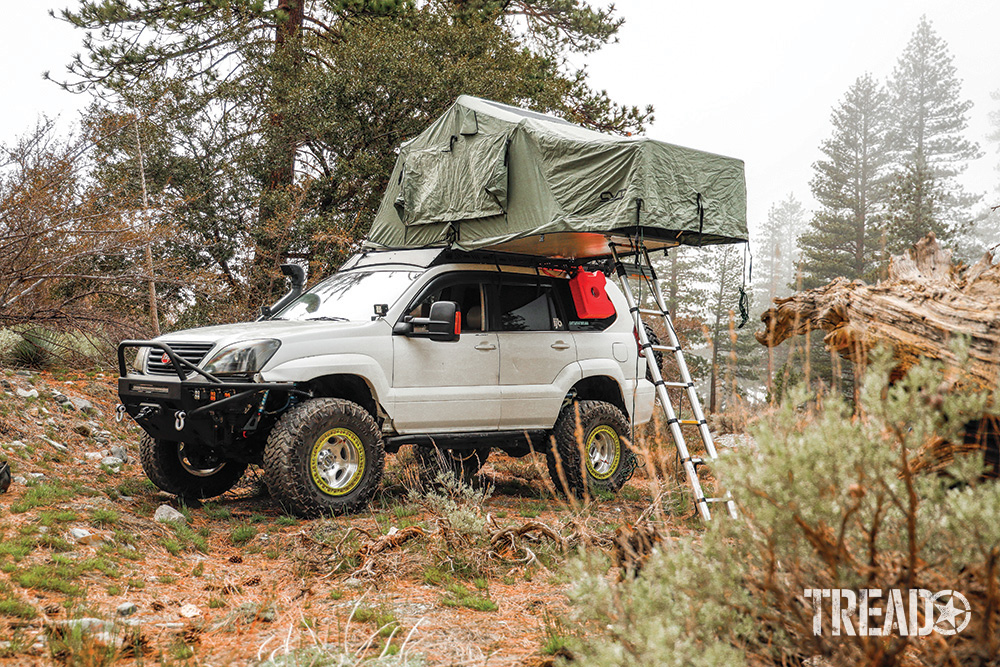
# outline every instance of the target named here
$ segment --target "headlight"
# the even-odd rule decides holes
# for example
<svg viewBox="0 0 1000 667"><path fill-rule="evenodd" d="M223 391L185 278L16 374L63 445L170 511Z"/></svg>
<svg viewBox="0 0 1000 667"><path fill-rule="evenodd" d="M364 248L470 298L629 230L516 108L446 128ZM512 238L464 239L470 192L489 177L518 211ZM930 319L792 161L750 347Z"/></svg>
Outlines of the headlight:
<svg viewBox="0 0 1000 667"><path fill-rule="evenodd" d="M137 352L132 364L132 368L136 371L141 374L145 372L145 367L150 349L149 347L142 347L137 349Z"/></svg>
<svg viewBox="0 0 1000 667"><path fill-rule="evenodd" d="M244 341L229 345L216 352L203 366L204 370L212 374L229 375L240 375L256 373L268 362L280 346L280 341L271 339Z"/></svg>

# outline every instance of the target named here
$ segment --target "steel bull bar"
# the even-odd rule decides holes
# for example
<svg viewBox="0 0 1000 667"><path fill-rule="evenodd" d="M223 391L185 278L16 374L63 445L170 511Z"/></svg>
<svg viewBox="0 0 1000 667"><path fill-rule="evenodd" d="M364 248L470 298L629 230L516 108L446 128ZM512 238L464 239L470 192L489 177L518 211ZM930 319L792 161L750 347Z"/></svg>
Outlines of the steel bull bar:
<svg viewBox="0 0 1000 667"><path fill-rule="evenodd" d="M118 346L117 357L119 368L119 394L122 404L118 407L116 418L120 421L127 413L153 436L176 439L187 426L188 420L206 415L215 416L228 413L234 417L246 416L246 422L252 421L255 415L247 412L249 405L257 402L257 395L264 393L261 410L269 392L278 391L292 395L311 396L308 392L296 389L291 382L274 383L224 380L182 358L167 343L143 340L124 340ZM141 349L160 350L167 355L179 382L167 381L144 375L130 375L125 356L127 349ZM171 410L174 434L166 433Z"/></svg>

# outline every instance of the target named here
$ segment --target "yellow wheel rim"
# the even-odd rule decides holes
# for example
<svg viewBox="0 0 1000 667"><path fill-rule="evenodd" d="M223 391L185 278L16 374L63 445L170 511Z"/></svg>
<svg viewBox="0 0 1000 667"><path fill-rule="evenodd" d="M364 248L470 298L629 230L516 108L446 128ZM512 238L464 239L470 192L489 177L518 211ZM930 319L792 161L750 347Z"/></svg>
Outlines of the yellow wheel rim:
<svg viewBox="0 0 1000 667"><path fill-rule="evenodd" d="M621 443L619 435L612 427L603 424L594 428L588 436L586 444L587 454L587 471L594 479L603 480L610 478L618 468L621 457Z"/></svg>
<svg viewBox="0 0 1000 667"><path fill-rule="evenodd" d="M337 496L348 494L358 486L365 471L366 460L364 447L358 435L346 428L335 428L326 432L315 442L310 455L310 472L313 483L326 495Z"/></svg>

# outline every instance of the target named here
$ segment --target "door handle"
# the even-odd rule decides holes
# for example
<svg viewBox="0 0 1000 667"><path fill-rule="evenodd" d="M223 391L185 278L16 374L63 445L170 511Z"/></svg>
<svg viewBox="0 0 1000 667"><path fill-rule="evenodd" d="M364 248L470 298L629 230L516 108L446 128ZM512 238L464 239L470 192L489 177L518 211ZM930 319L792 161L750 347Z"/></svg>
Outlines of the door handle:
<svg viewBox="0 0 1000 667"><path fill-rule="evenodd" d="M476 345L475 349L482 351L491 351L497 349L495 345L489 342L483 342Z"/></svg>
<svg viewBox="0 0 1000 667"><path fill-rule="evenodd" d="M550 347L557 350L565 350L570 348L571 346L565 342L560 340L553 343Z"/></svg>

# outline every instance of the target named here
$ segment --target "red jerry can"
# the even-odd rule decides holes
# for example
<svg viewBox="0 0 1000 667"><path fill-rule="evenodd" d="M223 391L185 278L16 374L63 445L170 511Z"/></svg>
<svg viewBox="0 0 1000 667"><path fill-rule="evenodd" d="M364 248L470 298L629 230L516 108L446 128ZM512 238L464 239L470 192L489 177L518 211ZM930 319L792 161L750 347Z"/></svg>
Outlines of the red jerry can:
<svg viewBox="0 0 1000 667"><path fill-rule="evenodd" d="M589 272L580 270L569 282L572 297L579 319L603 319L615 315L615 308L606 292L606 275L601 272Z"/></svg>

